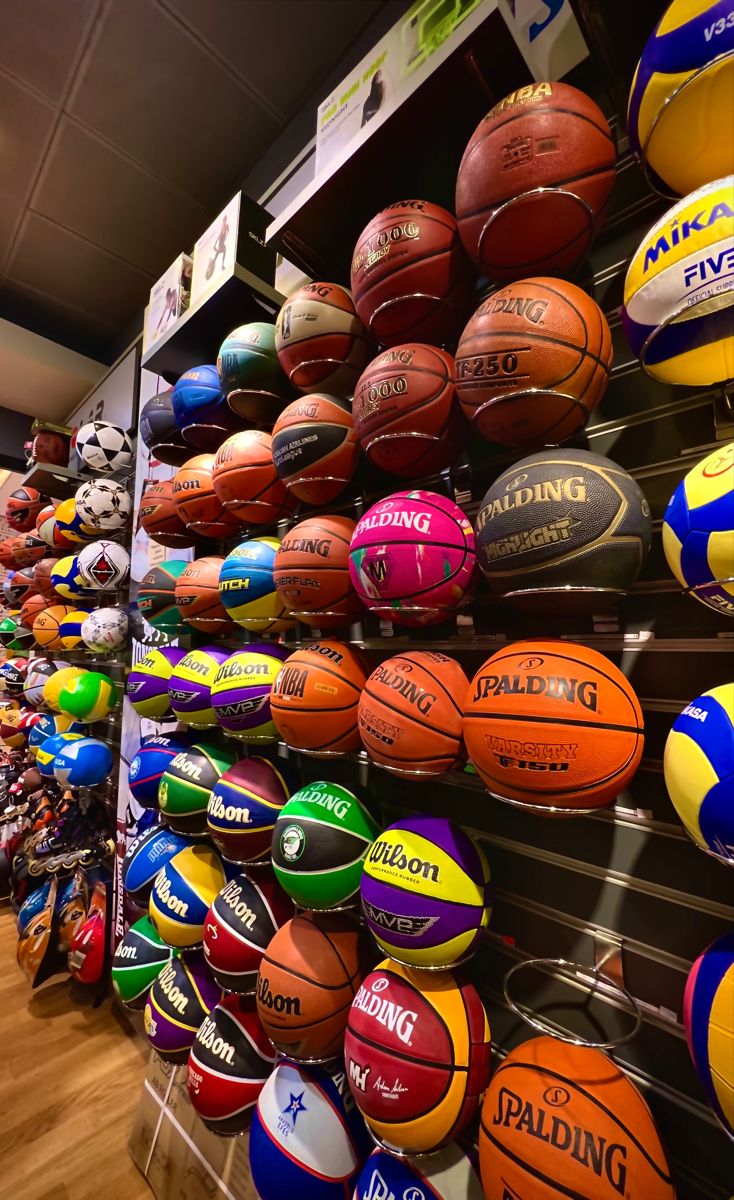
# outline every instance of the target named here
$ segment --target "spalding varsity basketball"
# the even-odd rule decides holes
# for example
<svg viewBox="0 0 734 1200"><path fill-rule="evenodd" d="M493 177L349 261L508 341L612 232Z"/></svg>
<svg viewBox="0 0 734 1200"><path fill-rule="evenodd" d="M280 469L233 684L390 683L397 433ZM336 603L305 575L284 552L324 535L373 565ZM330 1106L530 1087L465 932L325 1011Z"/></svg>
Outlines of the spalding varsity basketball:
<svg viewBox="0 0 734 1200"><path fill-rule="evenodd" d="M381 618L399 625L414 626L434 624L447 619L462 603L472 582L476 560L474 533L470 522L455 502L434 492L407 491L397 493L371 507L357 524L350 548L350 574L356 591L365 606Z"/></svg>
<svg viewBox="0 0 734 1200"><path fill-rule="evenodd" d="M650 506L635 480L621 467L610 460L583 450L546 450L519 461L502 473L492 484L481 503L476 520L478 561L493 591L506 594L541 588L583 587L605 589L627 589L637 577L647 557L651 538Z"/></svg>
<svg viewBox="0 0 734 1200"><path fill-rule="evenodd" d="M464 414L481 435L494 443L515 446L564 443L582 428L606 391L612 363L611 331L602 310L588 294L567 281L539 277L507 285L482 302L463 330L456 354L456 387Z"/></svg>
<svg viewBox="0 0 734 1200"><path fill-rule="evenodd" d="M315 755L324 757L356 751L360 748L358 721L359 698L367 677L364 658L359 651L342 642L324 640L312 643L290 655L276 677L270 698L270 708L277 731L288 745Z"/></svg>
<svg viewBox="0 0 734 1200"><path fill-rule="evenodd" d="M276 552L273 567L273 578L278 594L291 613L304 624L324 631L350 624L358 620L363 608L350 580L348 553L356 522L344 516L314 516L298 523L284 536Z"/></svg>
<svg viewBox="0 0 734 1200"><path fill-rule="evenodd" d="M144 1018L145 1032L152 1047L164 1061L172 1063L185 1063L203 1018L222 1000L222 991L210 976L202 951L196 950L174 956L163 968L151 986L145 1005Z"/></svg>
<svg viewBox="0 0 734 1200"><path fill-rule="evenodd" d="M663 768L666 787L672 803L688 834L697 845L728 865L734 865L734 806L731 802L734 785L734 682L713 688L686 705L674 723L665 743Z"/></svg>
<svg viewBox="0 0 734 1200"><path fill-rule="evenodd" d="M441 653L430 651L414 651L394 656L380 664L367 679L359 701L358 721L361 740L371 759L396 774L407 776L436 776L459 765L462 753L462 705L468 682L464 671L456 661Z"/></svg>
<svg viewBox="0 0 734 1200"><path fill-rule="evenodd" d="M257 1016L254 1000L235 995L225 997L205 1016L193 1042L188 1061L187 1084L192 1107L208 1128L222 1135L235 1135L246 1130L259 1094L275 1063L275 1055Z"/></svg>
<svg viewBox="0 0 734 1200"><path fill-rule="evenodd" d="M275 328L275 344L280 364L292 384L304 393L321 391L331 395L345 398L352 395L355 383L368 358L369 350L368 333L357 314L351 293L336 284L312 281L288 297L278 315Z"/></svg>
<svg viewBox="0 0 734 1200"><path fill-rule="evenodd" d="M283 771L283 764L277 767L265 758L253 756L238 761L220 776L212 789L207 812L208 833L217 848L227 861L244 864L269 861L272 835L277 817L290 794L290 785Z"/></svg>
<svg viewBox="0 0 734 1200"><path fill-rule="evenodd" d="M352 478L357 467L359 448L355 434L351 406L348 402L326 394L313 394L289 404L278 417L273 428L272 453L277 473L293 497L312 505L328 504L339 496Z"/></svg>
<svg viewBox="0 0 734 1200"><path fill-rule="evenodd" d="M511 645L489 658L474 677L466 696L463 731L469 757L491 795L531 807L539 813L560 814L599 808L611 803L630 782L639 766L644 746L643 716L635 691L617 666L594 649L566 641L522 641Z"/></svg>
<svg viewBox="0 0 734 1200"><path fill-rule="evenodd" d="M667 1159L651 1114L641 1094L606 1054L545 1036L528 1040L507 1055L492 1076L482 1107L479 1147L482 1180L487 1200L505 1200L509 1196L582 1196L592 1200L674 1200L675 1194Z"/></svg>
<svg viewBox="0 0 734 1200"><path fill-rule="evenodd" d="M264 953L277 930L295 915L294 903L281 887L272 872L261 869L251 875L243 872L228 880L213 902L205 922L203 949L210 971L217 982L227 991L247 994L255 992L259 967Z"/></svg>
<svg viewBox="0 0 734 1200"><path fill-rule="evenodd" d="M368 1136L362 1119L351 1098L342 1062L324 1068L300 1066L286 1060L279 1063L261 1091L250 1130L249 1155L252 1176L258 1196L263 1200L344 1200L350 1197L369 1148Z"/></svg>
<svg viewBox="0 0 734 1200"><path fill-rule="evenodd" d="M615 179L616 146L608 122L597 104L588 96L566 83L537 82L521 87L504 98L483 118L467 145L457 174L456 209L460 234L466 251L494 282L505 282L535 274L564 274L573 271L583 258L603 220Z"/></svg>
<svg viewBox="0 0 734 1200"><path fill-rule="evenodd" d="M230 512L245 525L269 524L283 516L290 506L289 496L273 462L271 434L257 430L246 430L234 434L219 447L214 459L212 478L215 492L224 509Z"/></svg>
<svg viewBox="0 0 734 1200"><path fill-rule="evenodd" d="M448 819L418 814L399 820L379 835L368 850L360 887L362 910L366 923L382 950L394 959L412 967L429 968L447 968L465 960L476 950L483 930L488 925L491 914L490 868L486 858L478 844L459 826Z"/></svg>
<svg viewBox="0 0 734 1200"><path fill-rule="evenodd" d="M695 961L687 980L684 998L684 1021L689 1050L709 1103L728 1134L734 1136L734 934L729 933L714 941Z"/></svg>
<svg viewBox="0 0 734 1200"><path fill-rule="evenodd" d="M352 1003L345 1040L344 1052L348 1080L355 1100L375 1140L389 1150L409 1155L433 1152L452 1140L473 1119L489 1079L490 1031L485 1011L475 987L448 971L420 973L386 960L365 978Z"/></svg>
<svg viewBox="0 0 734 1200"><path fill-rule="evenodd" d="M460 1200L485 1200L481 1183L471 1161L457 1143L452 1143L422 1161L401 1159L380 1148L376 1148L365 1163L356 1185L354 1200L377 1200L380 1196L387 1200L391 1197L400 1197L404 1200Z"/></svg>

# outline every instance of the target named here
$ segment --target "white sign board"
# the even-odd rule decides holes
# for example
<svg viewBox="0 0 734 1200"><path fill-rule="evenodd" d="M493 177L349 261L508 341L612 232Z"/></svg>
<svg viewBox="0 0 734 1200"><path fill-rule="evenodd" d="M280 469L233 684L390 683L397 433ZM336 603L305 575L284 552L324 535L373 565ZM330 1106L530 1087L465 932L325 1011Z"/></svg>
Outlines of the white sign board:
<svg viewBox="0 0 734 1200"><path fill-rule="evenodd" d="M191 307L197 306L233 274L236 263L239 231L240 193L237 194L196 242L193 255L193 269L191 289Z"/></svg>

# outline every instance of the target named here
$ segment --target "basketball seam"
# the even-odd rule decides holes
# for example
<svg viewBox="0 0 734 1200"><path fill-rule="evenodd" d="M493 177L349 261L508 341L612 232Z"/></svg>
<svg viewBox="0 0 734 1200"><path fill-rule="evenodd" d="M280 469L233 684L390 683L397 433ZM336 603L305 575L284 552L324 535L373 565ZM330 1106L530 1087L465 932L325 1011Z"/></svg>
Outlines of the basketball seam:
<svg viewBox="0 0 734 1200"><path fill-rule="evenodd" d="M599 665L592 664L592 669L616 688L625 698L635 714L635 708L639 703L634 691L631 698L618 682ZM553 648L543 652L557 658L564 662L568 662L578 667L585 667L589 665L580 660L572 657L564 652L565 647ZM521 643L514 643L515 648L514 655L508 646L507 652L501 650L493 657L493 661L503 661L507 658L516 656L519 652L517 648ZM644 733L644 729L639 729L635 727L639 733ZM623 676L630 688L629 681Z"/></svg>
<svg viewBox="0 0 734 1200"><path fill-rule="evenodd" d="M599 356L588 349L588 330L586 330L586 344L582 348L557 337L532 331L523 331L522 338L563 347L580 355L580 360L572 370L556 382L563 382L579 371L585 359L589 359L596 363L609 376L610 368ZM485 339L489 337L502 337L513 331L499 330L473 334L462 340L468 343L476 339ZM461 385L457 383L457 390L461 393ZM459 357L457 353L457 362Z"/></svg>
<svg viewBox="0 0 734 1200"><path fill-rule="evenodd" d="M397 1048L391 1050L392 1055L402 1061L420 1066L430 1067L446 1073L450 1076L454 1073L468 1073L468 1066L459 1066L452 1061L447 1063L435 1060L426 1059L417 1055L408 1053ZM385 1045L369 1037L365 1034L350 1028L350 1036L364 1045L377 1050L386 1050ZM435 1008L431 1011L442 1023L448 1035L448 1030L442 1017ZM422 993L417 993L421 998L425 998Z"/></svg>
<svg viewBox="0 0 734 1200"><path fill-rule="evenodd" d="M463 709L456 703L447 686L427 667L421 661L417 664L421 670L425 672L442 690L453 705L459 715L463 718ZM416 661L408 655L399 654L394 656L393 661L398 660L413 664ZM470 682L467 679L467 688Z"/></svg>
<svg viewBox="0 0 734 1200"><path fill-rule="evenodd" d="M595 722L587 720L550 716L504 712L481 713L470 712L465 715L465 720L497 720L544 724L615 731L634 734L639 737L645 730L638 727L606 722Z"/></svg>
<svg viewBox="0 0 734 1200"><path fill-rule="evenodd" d="M402 717L406 717L414 724L432 733L447 739L459 746L461 742L461 732L457 735L453 735L443 730L439 730L422 719L404 711L398 708L387 700L377 696L370 690L367 684L363 691L369 698L384 706L384 707Z"/></svg>
<svg viewBox="0 0 734 1200"><path fill-rule="evenodd" d="M447 897L436 897L428 896L425 898L437 904L466 908L470 910L483 909L488 906L480 901L472 902L458 900ZM415 886L403 886L391 879L385 880L366 871L367 876L382 886L414 896L416 893ZM463 934L457 934L452 937L459 937ZM475 882L467 875L471 883Z"/></svg>

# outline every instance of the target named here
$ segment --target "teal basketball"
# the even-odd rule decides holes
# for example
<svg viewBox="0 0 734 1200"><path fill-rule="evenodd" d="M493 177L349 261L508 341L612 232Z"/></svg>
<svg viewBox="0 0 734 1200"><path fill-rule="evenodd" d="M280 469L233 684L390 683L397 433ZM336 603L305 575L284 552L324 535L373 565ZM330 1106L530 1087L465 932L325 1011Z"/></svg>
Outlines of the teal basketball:
<svg viewBox="0 0 734 1200"><path fill-rule="evenodd" d="M290 393L287 379L279 363L275 347L275 325L264 322L252 322L234 329L224 340L219 350L217 361L217 369L223 390L227 396L239 391L266 391L287 397Z"/></svg>

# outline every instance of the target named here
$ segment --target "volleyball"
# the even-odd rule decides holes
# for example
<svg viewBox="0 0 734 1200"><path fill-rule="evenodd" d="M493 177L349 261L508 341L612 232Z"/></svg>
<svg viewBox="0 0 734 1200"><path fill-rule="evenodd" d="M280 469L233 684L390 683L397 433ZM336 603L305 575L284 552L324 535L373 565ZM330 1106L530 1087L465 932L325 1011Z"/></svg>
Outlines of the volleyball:
<svg viewBox="0 0 734 1200"><path fill-rule="evenodd" d="M713 942L696 960L688 977L684 997L684 1022L690 1053L710 1105L730 1137L734 1132L734 933L728 933Z"/></svg>
<svg viewBox="0 0 734 1200"><path fill-rule="evenodd" d="M40 708L45 707L44 700L44 691L46 683L57 671L65 668L67 664L62 660L47 660L39 659L33 661L23 684L23 702L34 708Z"/></svg>
<svg viewBox="0 0 734 1200"><path fill-rule="evenodd" d="M147 903L155 878L167 862L190 844L186 839L162 825L155 825L148 828L128 845L122 863L122 882L124 891L138 903Z"/></svg>
<svg viewBox="0 0 734 1200"><path fill-rule="evenodd" d="M229 658L229 652L214 646L189 651L176 665L169 678L168 693L173 714L181 722L194 728L202 729L216 725L216 715L212 706L211 689L220 667Z"/></svg>
<svg viewBox="0 0 734 1200"><path fill-rule="evenodd" d="M84 644L82 631L90 615L89 610L75 609L70 610L62 619L60 623L59 639L62 647L67 650L81 648Z"/></svg>
<svg viewBox="0 0 734 1200"><path fill-rule="evenodd" d="M103 719L116 707L119 696L117 685L104 673L93 671L86 671L70 678L61 689L58 701L59 709L80 720L87 722L94 722Z"/></svg>
<svg viewBox="0 0 734 1200"><path fill-rule="evenodd" d="M30 731L28 743L30 753L35 757L39 755L46 740L61 733L68 732L83 735L86 731L83 725L65 714L53 713L43 713L39 722Z"/></svg>
<svg viewBox="0 0 734 1200"><path fill-rule="evenodd" d="M73 787L83 786L92 787L101 783L111 774L113 763L112 751L104 741L89 737L83 737L61 747L53 762L53 773L56 779L62 786Z"/></svg>
<svg viewBox="0 0 734 1200"><path fill-rule="evenodd" d="M45 778L54 778L54 765L57 754L74 740L85 740L85 734L74 732L70 729L66 732L57 734L45 739L38 749L36 756L37 767Z"/></svg>
<svg viewBox="0 0 734 1200"><path fill-rule="evenodd" d="M177 832L196 835L205 832L207 808L212 788L221 775L235 763L236 755L234 750L211 741L200 741L179 751L172 759L161 778L158 793L159 808L166 823Z"/></svg>
<svg viewBox="0 0 734 1200"><path fill-rule="evenodd" d="M690 702L675 721L666 741L664 756L664 777L669 796L687 832L696 844L729 865L734 864L734 805L730 802L734 787L734 683L716 687Z"/></svg>
<svg viewBox="0 0 734 1200"><path fill-rule="evenodd" d="M142 717L157 720L165 717L170 710L170 698L168 692L168 684L174 668L186 655L186 651L178 647L165 647L150 650L145 656L130 672L127 682L127 695L134 709Z"/></svg>
<svg viewBox="0 0 734 1200"><path fill-rule="evenodd" d="M144 1007L144 1028L151 1046L165 1062L178 1064L186 1061L202 1021L222 998L222 992L210 976L202 952L194 950L180 955L175 955L165 965L152 984Z"/></svg>
<svg viewBox="0 0 734 1200"><path fill-rule="evenodd" d="M277 930L295 915L295 906L270 871L259 870L251 876L244 872L229 879L213 902L205 923L203 948L210 969L215 979L225 990L240 993L254 993L262 957Z"/></svg>
<svg viewBox="0 0 734 1200"><path fill-rule="evenodd" d="M470 1159L455 1142L423 1161L399 1159L381 1148L376 1148L367 1160L360 1174L354 1194L354 1200L389 1200L391 1196L405 1200L449 1200L485 1200L482 1185Z"/></svg>
<svg viewBox="0 0 734 1200"><path fill-rule="evenodd" d="M60 502L54 510L52 521L52 530L50 543L45 536L43 540L57 549L66 550L72 545L93 540L97 535L97 529L90 519L91 510L82 511L77 508L76 497L72 497ZM92 486L94 482L82 485L79 492Z"/></svg>
<svg viewBox="0 0 734 1200"><path fill-rule="evenodd" d="M226 882L224 871L219 857L204 844L187 847L174 855L159 871L154 880L149 903L149 914L159 934L168 945L178 948L202 944L206 918L212 903Z"/></svg>
<svg viewBox="0 0 734 1200"><path fill-rule="evenodd" d="M59 559L51 573L51 582L56 593L65 599L74 599L89 589L80 572L79 559L77 555L70 555Z"/></svg>
<svg viewBox="0 0 734 1200"><path fill-rule="evenodd" d="M78 676L85 674L85 668L74 666L65 666L48 677L43 689L43 700L46 707L55 712L61 712L60 699L62 691L71 680Z"/></svg>
<svg viewBox="0 0 734 1200"><path fill-rule="evenodd" d="M236 995L225 996L204 1018L194 1040L188 1061L187 1077L189 1097L194 1110L209 1129L224 1136L244 1133L259 1094L272 1071L276 1056L260 1024L253 1000Z"/></svg>
<svg viewBox="0 0 734 1200"><path fill-rule="evenodd" d="M281 770L265 758L253 756L238 761L220 776L212 788L207 811L208 834L225 860L238 863L261 862L270 858L272 836L277 818L290 794L289 785Z"/></svg>
<svg viewBox="0 0 734 1200"><path fill-rule="evenodd" d="M277 740L277 732L271 713L271 693L274 682L288 654L288 649L273 643L252 643L245 648L230 655L218 670L212 685L211 700L217 723L226 735L251 743L273 742Z"/></svg>
<svg viewBox="0 0 734 1200"><path fill-rule="evenodd" d="M240 544L224 559L219 576L219 591L221 600L227 613L235 622L251 632L270 634L292 628L296 620L290 616L290 609L276 589L273 574L275 558L281 542L277 538L259 537Z"/></svg>
<svg viewBox="0 0 734 1200"><path fill-rule="evenodd" d="M331 640L311 643L290 655L275 679L271 697L271 708L275 725L280 735L287 744L317 756L328 756L356 751L361 747L358 726L358 708L367 673L364 656L348 644Z"/></svg>
<svg viewBox="0 0 734 1200"><path fill-rule="evenodd" d="M150 988L162 969L171 959L174 952L160 938L148 916L144 916L131 926L118 944L112 960L111 978L115 996L125 1006L134 1010L142 1010Z"/></svg>
<svg viewBox="0 0 734 1200"><path fill-rule="evenodd" d="M725 615L734 616L734 441L714 451L690 470L674 492L664 515L662 534L664 551L669 567L681 585L691 589L691 594L702 603Z"/></svg>

